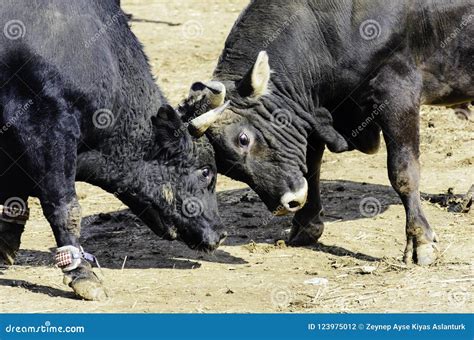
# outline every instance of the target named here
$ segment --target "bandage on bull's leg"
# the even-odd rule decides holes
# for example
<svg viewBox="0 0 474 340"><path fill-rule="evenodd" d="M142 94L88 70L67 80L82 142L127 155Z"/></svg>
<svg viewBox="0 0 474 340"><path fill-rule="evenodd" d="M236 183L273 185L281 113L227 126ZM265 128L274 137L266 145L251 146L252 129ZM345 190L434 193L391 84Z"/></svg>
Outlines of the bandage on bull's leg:
<svg viewBox="0 0 474 340"><path fill-rule="evenodd" d="M69 245L70 246L65 246L58 248L55 257L55 262L58 267L64 272L68 272L78 268L81 263L85 260L95 263L99 266L98 262L94 255L83 251L82 246L80 249L76 247Z"/></svg>
<svg viewBox="0 0 474 340"><path fill-rule="evenodd" d="M58 248L55 257L56 265L61 268L64 274L64 283L72 288L79 297L86 300L106 300L107 294L100 279L94 273L89 262L94 262L99 266L97 259L91 254L84 252L82 248L78 248L73 246L65 246Z"/></svg>
<svg viewBox="0 0 474 340"><path fill-rule="evenodd" d="M80 265L82 258L81 250L73 246L65 246L57 249L55 257L55 262L58 267L64 272L68 272L74 270Z"/></svg>
<svg viewBox="0 0 474 340"><path fill-rule="evenodd" d="M51 225L58 245L57 253L55 257L56 263L62 270L64 274L64 282L71 287L79 298L86 300L104 300L107 296L105 289L102 284L101 280L95 275L90 264L86 260L90 260L97 263L94 256L85 253L79 243L81 216L81 210L76 197L72 197L65 205L62 200L62 206L50 205L48 201L42 204L44 213Z"/></svg>

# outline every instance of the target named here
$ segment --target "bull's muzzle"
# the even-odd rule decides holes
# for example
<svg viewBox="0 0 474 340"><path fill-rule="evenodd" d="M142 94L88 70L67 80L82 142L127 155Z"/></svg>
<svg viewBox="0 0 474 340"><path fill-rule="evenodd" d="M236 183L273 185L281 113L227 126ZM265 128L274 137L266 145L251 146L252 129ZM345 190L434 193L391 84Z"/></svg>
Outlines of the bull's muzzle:
<svg viewBox="0 0 474 340"><path fill-rule="evenodd" d="M303 185L297 190L293 192L288 192L284 194L281 198L281 206L282 208L279 214L283 214L289 212L295 212L302 208L306 202L308 191L308 185L306 179L303 179Z"/></svg>

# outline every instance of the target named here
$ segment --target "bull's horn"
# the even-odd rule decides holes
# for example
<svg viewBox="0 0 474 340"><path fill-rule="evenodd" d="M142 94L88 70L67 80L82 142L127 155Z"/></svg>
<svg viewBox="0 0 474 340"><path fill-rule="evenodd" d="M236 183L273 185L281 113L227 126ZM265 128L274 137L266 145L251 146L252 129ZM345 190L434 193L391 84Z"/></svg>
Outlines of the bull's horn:
<svg viewBox="0 0 474 340"><path fill-rule="evenodd" d="M211 81L205 84L210 89L211 93L209 97L210 103L212 108L216 108L223 105L225 100L226 93L226 89L224 85L220 82L216 81Z"/></svg>
<svg viewBox="0 0 474 340"><path fill-rule="evenodd" d="M222 113L226 110L229 105L230 101L228 101L222 105L199 116L195 118L189 122L189 128L188 126L189 131L193 136L198 138L202 136L211 125L216 122Z"/></svg>
<svg viewBox="0 0 474 340"><path fill-rule="evenodd" d="M196 93L201 92L208 88L209 92L208 97L211 108L216 108L224 104L226 94L226 90L225 86L221 82L215 81L211 81L206 83L198 82L194 83L191 87L189 96L192 97Z"/></svg>

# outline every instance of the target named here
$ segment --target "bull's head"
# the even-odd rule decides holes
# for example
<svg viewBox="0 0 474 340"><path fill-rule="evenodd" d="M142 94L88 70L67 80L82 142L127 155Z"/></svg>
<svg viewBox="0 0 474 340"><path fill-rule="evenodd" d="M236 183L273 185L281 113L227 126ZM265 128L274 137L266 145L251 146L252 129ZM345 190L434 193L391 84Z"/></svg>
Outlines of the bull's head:
<svg viewBox="0 0 474 340"><path fill-rule="evenodd" d="M194 249L209 251L216 249L225 237L226 233L222 231L222 225L218 212L215 192L217 172L213 148L206 137L198 138L192 136L188 130L191 127L184 123L175 110L169 106L163 106L152 119L154 135L154 142L147 155L135 162L123 165L118 186L118 197L158 235L169 240L179 239ZM217 118L224 108L218 108L208 113L205 117L213 116ZM201 127L200 131L204 133L206 129Z"/></svg>
<svg viewBox="0 0 474 340"><path fill-rule="evenodd" d="M219 107L227 100L231 103L218 120L214 120L211 114L203 114L189 121L194 130L201 133L206 130L216 153L217 164L219 172L246 183L257 192L269 209L279 214L296 211L305 205L308 190L305 175L307 171L306 162L307 140L309 133L316 128L319 136L332 151L343 151L347 146L343 138L334 130L330 113L326 110L319 107L318 112L308 112L297 100L270 81L271 73L267 52L261 51L256 61L244 77L236 80L193 84L189 97L180 105L180 110L191 118L196 112L196 107L204 106ZM319 117L318 123L314 122L314 113Z"/></svg>

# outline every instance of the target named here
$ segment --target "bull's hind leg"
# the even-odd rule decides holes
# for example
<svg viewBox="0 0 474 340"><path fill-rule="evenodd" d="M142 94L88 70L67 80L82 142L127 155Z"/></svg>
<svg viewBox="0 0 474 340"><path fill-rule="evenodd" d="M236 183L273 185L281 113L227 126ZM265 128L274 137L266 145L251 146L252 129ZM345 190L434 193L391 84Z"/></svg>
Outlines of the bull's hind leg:
<svg viewBox="0 0 474 340"><path fill-rule="evenodd" d="M436 261L436 235L430 226L422 210L419 189L420 170L419 157L419 111L421 80L416 71L408 67L404 69L399 67L393 69L386 67L382 74L373 82L376 99L388 102L387 109L382 112L379 120L387 147L388 157L387 161L389 180L401 199L406 213L406 232L407 242L404 254L404 261L409 262L413 261L421 265L428 265ZM400 70L407 71L402 76Z"/></svg>
<svg viewBox="0 0 474 340"><path fill-rule="evenodd" d="M16 254L20 247L22 233L24 232L24 226L28 217L28 187L30 183L26 177L22 175L22 170L18 165L12 164L12 155L10 155L0 146L0 205L3 205L0 209L0 265L13 265L16 257Z"/></svg>
<svg viewBox="0 0 474 340"><path fill-rule="evenodd" d="M5 198L0 193L0 201L3 207L0 211L0 266L5 265L13 265L18 251L20 247L21 240L21 236L24 230L24 223L27 221L21 221L27 210L27 197L23 196L22 197L12 196Z"/></svg>
<svg viewBox="0 0 474 340"><path fill-rule="evenodd" d="M24 230L24 223L15 223L2 219L0 222L0 266L8 266L13 265L15 261L16 255L20 247L21 237Z"/></svg>
<svg viewBox="0 0 474 340"><path fill-rule="evenodd" d="M308 197L307 202L303 208L296 213L292 221L293 225L290 233L289 244L295 246L302 246L315 244L322 234L324 230L324 225L321 218L322 208L320 193L320 170L322 158L325 146L321 143L313 143L309 148L307 152L308 176L307 174L308 190Z"/></svg>

